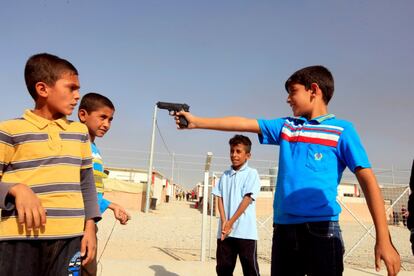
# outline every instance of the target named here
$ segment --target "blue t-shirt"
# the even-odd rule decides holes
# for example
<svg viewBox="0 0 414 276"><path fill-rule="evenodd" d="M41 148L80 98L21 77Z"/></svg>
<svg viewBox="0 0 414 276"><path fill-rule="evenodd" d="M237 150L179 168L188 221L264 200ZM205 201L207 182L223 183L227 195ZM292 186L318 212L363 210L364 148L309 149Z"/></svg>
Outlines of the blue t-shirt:
<svg viewBox="0 0 414 276"><path fill-rule="evenodd" d="M104 172L104 168L102 158L100 152L95 143L91 143L91 147L93 159L93 165L95 184L97 191L97 199L101 214L103 214L109 206L112 203L103 197L104 188L103 183L103 178L106 178L106 174Z"/></svg>
<svg viewBox="0 0 414 276"><path fill-rule="evenodd" d="M317 221L337 221L341 210L340 206L336 200L337 194L337 187L340 182L343 172L347 166L353 173L357 167L366 168L371 168L368 158L355 129L350 122L336 119L333 114L329 114L309 120L302 118L283 118L271 120L258 120L260 129L259 140L261 144L272 144L280 146L278 174L274 202L274 222L280 224L293 224Z"/></svg>
<svg viewBox="0 0 414 276"><path fill-rule="evenodd" d="M256 223L256 214L255 201L260 191L260 180L256 169L249 168L247 162L237 171L232 169L226 170L221 177L217 185L213 189L212 194L222 198L226 219L229 220L236 212L245 195L250 194L253 201L246 209L242 215L237 219L233 225L233 228L229 236L230 237L245 239L257 240L258 238ZM219 221L217 239L221 238L221 220Z"/></svg>

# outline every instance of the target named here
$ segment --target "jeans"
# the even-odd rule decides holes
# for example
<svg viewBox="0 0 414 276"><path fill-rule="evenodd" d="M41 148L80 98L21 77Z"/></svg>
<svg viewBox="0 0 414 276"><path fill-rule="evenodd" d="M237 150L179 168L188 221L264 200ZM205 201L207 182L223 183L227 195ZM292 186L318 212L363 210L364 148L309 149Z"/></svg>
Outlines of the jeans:
<svg viewBox="0 0 414 276"><path fill-rule="evenodd" d="M335 276L342 275L343 269L343 262L344 246L340 228L338 222L333 222L328 221L324 222L313 222L298 224L292 224L284 225L275 223L272 244L272 253L271 276L301 276L305 275L312 276Z"/></svg>

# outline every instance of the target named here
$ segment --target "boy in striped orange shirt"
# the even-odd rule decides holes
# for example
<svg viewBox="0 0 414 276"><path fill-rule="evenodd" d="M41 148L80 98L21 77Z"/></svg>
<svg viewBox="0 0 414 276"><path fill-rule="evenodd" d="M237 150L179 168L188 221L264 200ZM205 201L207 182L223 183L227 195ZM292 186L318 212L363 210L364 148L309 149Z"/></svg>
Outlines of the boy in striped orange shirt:
<svg viewBox="0 0 414 276"><path fill-rule="evenodd" d="M94 260L96 244L95 222L101 218L96 200L96 191L93 177L92 158L87 128L81 123L69 121L66 117L72 113L80 97L79 92L80 87L77 70L71 63L54 55L44 53L31 56L25 66L25 79L28 90L35 102L34 110L26 110L21 118L0 122L0 209L2 209L0 227L0 272L5 275L79 275L81 263L86 264Z"/></svg>

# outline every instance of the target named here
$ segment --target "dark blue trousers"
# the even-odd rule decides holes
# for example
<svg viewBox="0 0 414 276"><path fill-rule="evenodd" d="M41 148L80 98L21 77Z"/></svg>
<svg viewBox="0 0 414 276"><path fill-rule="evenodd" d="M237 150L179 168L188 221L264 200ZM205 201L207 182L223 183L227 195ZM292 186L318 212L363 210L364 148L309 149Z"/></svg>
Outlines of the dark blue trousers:
<svg viewBox="0 0 414 276"><path fill-rule="evenodd" d="M342 275L343 271L343 261L344 247L339 222L315 222L299 224L288 224L290 225L275 224L274 227L272 249L271 276L335 276Z"/></svg>
<svg viewBox="0 0 414 276"><path fill-rule="evenodd" d="M217 250L216 254L217 262L216 271L218 276L232 276L237 260L237 256L239 256L244 276L260 276L259 271L257 260L257 241L255 240L244 239L228 237L222 242L219 238L217 241Z"/></svg>
<svg viewBox="0 0 414 276"><path fill-rule="evenodd" d="M80 276L80 268L81 262L80 251L81 237L53 240L28 240L6 241L0 241L0 275L19 276Z"/></svg>

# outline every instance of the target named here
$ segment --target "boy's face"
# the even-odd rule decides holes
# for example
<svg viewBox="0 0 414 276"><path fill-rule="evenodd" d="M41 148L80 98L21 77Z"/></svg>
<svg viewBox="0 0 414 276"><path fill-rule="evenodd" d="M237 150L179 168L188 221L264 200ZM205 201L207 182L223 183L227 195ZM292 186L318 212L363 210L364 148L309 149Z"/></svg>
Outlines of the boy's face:
<svg viewBox="0 0 414 276"><path fill-rule="evenodd" d="M103 106L96 110L89 113L85 109L80 109L78 113L80 121L85 124L88 128L91 140L94 141L95 137L103 137L110 128L111 127L111 123L113 119L114 111L111 107Z"/></svg>
<svg viewBox="0 0 414 276"><path fill-rule="evenodd" d="M230 146L230 156L232 164L233 169L236 170L240 169L250 157L252 155L251 154L246 152L246 148L245 145L241 144L236 144L238 145L234 145Z"/></svg>
<svg viewBox="0 0 414 276"><path fill-rule="evenodd" d="M57 80L53 86L50 86L44 83L38 83L36 87L39 87L38 92L39 97L43 98L45 103L47 110L54 119L64 116L71 115L77 104L80 98L79 90L80 88L79 80L77 75L69 73L63 73L61 77Z"/></svg>
<svg viewBox="0 0 414 276"><path fill-rule="evenodd" d="M300 116L305 117L309 117L312 111L313 106L312 103L312 93L313 91L311 89L307 90L304 85L298 84L293 84L291 85L290 85L288 90L289 94L288 95L287 102L291 107L294 116L296 117Z"/></svg>

